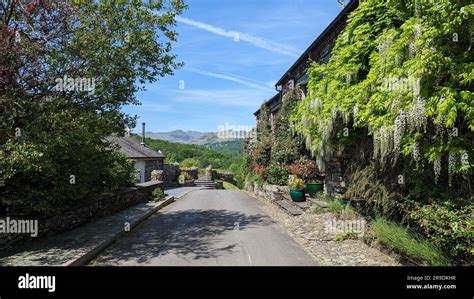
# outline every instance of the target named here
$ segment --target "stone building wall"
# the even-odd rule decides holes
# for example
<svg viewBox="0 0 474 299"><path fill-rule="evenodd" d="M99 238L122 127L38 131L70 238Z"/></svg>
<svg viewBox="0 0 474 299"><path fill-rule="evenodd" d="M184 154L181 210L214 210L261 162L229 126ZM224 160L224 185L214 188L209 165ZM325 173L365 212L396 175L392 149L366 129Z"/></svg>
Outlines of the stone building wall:
<svg viewBox="0 0 474 299"><path fill-rule="evenodd" d="M349 179L347 173L348 160L347 152L344 150L339 150L335 154L326 165L324 186L325 192L332 195L337 194L343 194L346 192L349 185Z"/></svg>

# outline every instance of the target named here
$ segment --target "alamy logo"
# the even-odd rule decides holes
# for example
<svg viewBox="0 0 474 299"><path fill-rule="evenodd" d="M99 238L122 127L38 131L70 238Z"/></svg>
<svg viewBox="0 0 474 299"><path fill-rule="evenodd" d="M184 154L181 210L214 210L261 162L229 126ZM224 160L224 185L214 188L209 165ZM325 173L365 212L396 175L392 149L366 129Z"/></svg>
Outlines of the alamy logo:
<svg viewBox="0 0 474 299"><path fill-rule="evenodd" d="M418 78L411 78L413 77L405 78L390 77L388 78L384 78L382 85L382 89L384 90L404 93L407 92L411 91L417 97L420 93L421 85L420 87L421 80Z"/></svg>
<svg viewBox="0 0 474 299"><path fill-rule="evenodd" d="M231 125L228 123L224 124L226 125L222 125L218 126L217 131L217 135L219 139L244 139L248 137L251 137L253 127L248 125Z"/></svg>
<svg viewBox="0 0 474 299"><path fill-rule="evenodd" d="M71 91L82 92L88 92L88 95L93 95L95 92L95 78L68 78L66 75L62 78L58 78L54 81L56 82L55 90L59 92Z"/></svg>
<svg viewBox="0 0 474 299"><path fill-rule="evenodd" d="M325 233L331 234L350 233L352 232L358 234L360 237L364 234L366 226L366 221L364 220L339 220L334 219L330 220L325 221Z"/></svg>
<svg viewBox="0 0 474 299"><path fill-rule="evenodd" d="M18 281L18 288L21 289L48 289L48 292L55 292L55 276L37 276L31 275L30 277L29 273L27 273L23 276L19 276Z"/></svg>
<svg viewBox="0 0 474 299"><path fill-rule="evenodd" d="M24 220L10 219L8 216L4 219L0 219L0 234L30 234L31 237L38 237L38 220Z"/></svg>

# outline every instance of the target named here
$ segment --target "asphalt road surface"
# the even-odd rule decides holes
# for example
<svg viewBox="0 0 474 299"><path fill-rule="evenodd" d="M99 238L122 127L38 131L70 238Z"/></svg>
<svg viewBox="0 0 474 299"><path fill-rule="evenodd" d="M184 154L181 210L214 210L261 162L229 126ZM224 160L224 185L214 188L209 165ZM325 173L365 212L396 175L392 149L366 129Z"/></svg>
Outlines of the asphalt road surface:
<svg viewBox="0 0 474 299"><path fill-rule="evenodd" d="M240 191L222 190L197 190L191 192L152 216L125 236L116 242L93 261L90 265L133 266L316 266L315 261L289 236L259 209L262 203Z"/></svg>

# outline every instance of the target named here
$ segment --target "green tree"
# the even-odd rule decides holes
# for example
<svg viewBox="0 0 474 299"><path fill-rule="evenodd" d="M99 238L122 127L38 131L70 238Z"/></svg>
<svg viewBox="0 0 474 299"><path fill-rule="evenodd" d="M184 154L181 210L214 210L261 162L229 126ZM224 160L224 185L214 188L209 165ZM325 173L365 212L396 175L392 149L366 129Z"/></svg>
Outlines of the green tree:
<svg viewBox="0 0 474 299"><path fill-rule="evenodd" d="M183 160L179 163L181 167L188 168L199 168L201 165L200 161L194 158L188 158Z"/></svg>
<svg viewBox="0 0 474 299"><path fill-rule="evenodd" d="M25 2L16 0L0 2L0 36L0 59L2 63L0 105L4 118L0 129L0 193L4 204L8 202L25 207L27 211L50 212L81 199L126 185L131 183L133 168L124 157L110 149L110 145L103 140L111 134L123 134L125 127L134 126L135 118L121 113L121 106L128 104L139 104L134 93L143 88L143 83L156 81L160 77L172 74L173 70L180 66L171 52L177 34L173 29L175 16L185 8L181 1L131 1L127 2L95 1L90 2L36 1ZM96 84L87 86L92 88L79 87L83 79ZM58 79L66 79L66 88L61 89Z"/></svg>

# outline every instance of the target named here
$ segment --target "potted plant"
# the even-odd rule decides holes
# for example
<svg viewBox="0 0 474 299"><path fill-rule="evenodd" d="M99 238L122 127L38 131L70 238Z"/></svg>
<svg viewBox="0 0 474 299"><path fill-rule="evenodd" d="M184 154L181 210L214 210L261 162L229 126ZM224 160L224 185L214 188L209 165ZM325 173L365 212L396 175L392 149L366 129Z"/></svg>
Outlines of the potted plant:
<svg viewBox="0 0 474 299"><path fill-rule="evenodd" d="M345 196L341 194L337 194L334 199L342 205L346 205L349 201Z"/></svg>
<svg viewBox="0 0 474 299"><path fill-rule="evenodd" d="M318 180L313 180L308 183L307 184L307 191L310 197L316 197L316 194L322 190L323 190L323 185L322 181Z"/></svg>
<svg viewBox="0 0 474 299"><path fill-rule="evenodd" d="M290 187L290 195L291 199L295 202L301 202L305 201L304 194L304 190L305 186L303 180L298 178L295 178L293 182L289 187Z"/></svg>
<svg viewBox="0 0 474 299"><path fill-rule="evenodd" d="M316 193L323 189L323 184L322 182L323 178L315 161L313 160L307 160L303 159L293 164L288 167L290 173L299 177L303 179L307 184L307 192L311 197L315 197Z"/></svg>

